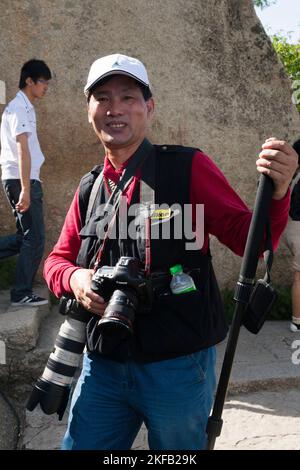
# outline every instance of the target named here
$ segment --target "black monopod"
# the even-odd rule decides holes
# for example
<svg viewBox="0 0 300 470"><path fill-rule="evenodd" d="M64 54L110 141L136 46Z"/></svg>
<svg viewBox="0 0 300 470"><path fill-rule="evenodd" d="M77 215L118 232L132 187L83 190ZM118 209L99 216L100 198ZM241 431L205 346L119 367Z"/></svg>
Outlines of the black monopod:
<svg viewBox="0 0 300 470"><path fill-rule="evenodd" d="M260 177L254 208L247 239L238 281L236 287L234 299L236 301L234 313L224 357L212 413L208 420L206 431L208 437L206 450L214 450L216 437L220 436L223 422L221 418L227 391L231 370L238 339L240 328L249 310L249 303L254 291L256 291L252 304L257 305L260 301L264 302L266 298L269 298L269 304L265 310L269 310L276 296L270 285L261 279L254 289L256 271L263 241L266 235L268 223L268 214L273 192L273 182L270 177L263 174ZM249 330L254 333L257 333L262 325L262 320L256 331Z"/></svg>

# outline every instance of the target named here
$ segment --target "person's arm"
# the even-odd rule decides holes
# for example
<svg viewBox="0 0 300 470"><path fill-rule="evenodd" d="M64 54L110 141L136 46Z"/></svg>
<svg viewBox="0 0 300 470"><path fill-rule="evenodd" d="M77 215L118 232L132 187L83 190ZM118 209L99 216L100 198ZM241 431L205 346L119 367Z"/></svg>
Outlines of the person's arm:
<svg viewBox="0 0 300 470"><path fill-rule="evenodd" d="M73 293L69 283L70 277L75 270L80 269L76 265L76 261L79 251L81 243L79 233L81 229L81 223L78 196L79 191L77 189L65 219L65 221L58 240L52 251L45 260L43 274L50 290L58 297L65 293Z"/></svg>
<svg viewBox="0 0 300 470"><path fill-rule="evenodd" d="M98 295L91 291L91 278L94 270L81 268L76 265L76 261L81 245L81 240L79 234L81 227L81 222L78 196L80 191L77 190L74 197L68 212L59 238L56 244L44 263L44 277L50 289L58 298L64 294L69 293L73 293L78 301L87 309L95 313L102 314L106 306L102 298Z"/></svg>
<svg viewBox="0 0 300 470"><path fill-rule="evenodd" d="M28 144L28 137L27 133L23 133L16 136L18 157L18 163L20 176L21 186L21 190L20 194L19 199L15 206L17 210L22 213L27 211L30 206L30 182L31 162L31 158L29 149Z"/></svg>
<svg viewBox="0 0 300 470"><path fill-rule="evenodd" d="M221 171L213 162L209 157L202 153L196 152L193 159L192 167L190 196L192 204L204 204L204 228L205 234L204 253L208 245L208 235L211 234L217 237L219 241L230 249L239 256L243 255L249 229L252 213L230 185ZM270 209L270 216L272 235L272 239L274 250L278 245L280 236L287 222L290 196L289 198L289 190L282 200L273 200Z"/></svg>
<svg viewBox="0 0 300 470"><path fill-rule="evenodd" d="M19 105L13 105L10 110L8 120L11 136L16 142L18 166L20 176L21 188L19 199L16 203L16 210L22 213L27 211L30 206L30 184L31 162L31 158L28 141L30 134L31 136L32 129L27 109Z"/></svg>

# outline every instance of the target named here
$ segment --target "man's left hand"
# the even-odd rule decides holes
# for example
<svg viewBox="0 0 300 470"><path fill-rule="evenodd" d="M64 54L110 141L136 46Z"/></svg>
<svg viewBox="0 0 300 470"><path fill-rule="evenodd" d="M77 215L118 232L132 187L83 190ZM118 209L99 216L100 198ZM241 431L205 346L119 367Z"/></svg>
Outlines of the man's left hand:
<svg viewBox="0 0 300 470"><path fill-rule="evenodd" d="M262 150L256 163L258 172L268 175L274 181L274 188L273 199L281 199L286 195L289 185L298 166L298 154L286 141L280 140L274 137L270 137L262 146Z"/></svg>

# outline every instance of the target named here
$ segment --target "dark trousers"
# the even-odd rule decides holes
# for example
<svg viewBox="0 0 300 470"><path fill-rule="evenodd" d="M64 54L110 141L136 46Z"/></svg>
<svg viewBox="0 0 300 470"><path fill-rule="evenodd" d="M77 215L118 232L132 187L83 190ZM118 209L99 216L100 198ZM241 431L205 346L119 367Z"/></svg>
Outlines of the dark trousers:
<svg viewBox="0 0 300 470"><path fill-rule="evenodd" d="M13 286L11 290L11 300L16 302L28 295L32 294L32 285L37 271L43 255L45 240L45 235L43 215L43 195L41 183L37 180L31 180L31 186L30 190L31 202L29 210L23 213L18 212L15 208L15 204L18 202L21 189L21 184L19 179L11 179L3 181L4 190L11 206L16 223L16 233L11 235L0 237L0 260L14 255L19 254L17 262L15 277Z"/></svg>

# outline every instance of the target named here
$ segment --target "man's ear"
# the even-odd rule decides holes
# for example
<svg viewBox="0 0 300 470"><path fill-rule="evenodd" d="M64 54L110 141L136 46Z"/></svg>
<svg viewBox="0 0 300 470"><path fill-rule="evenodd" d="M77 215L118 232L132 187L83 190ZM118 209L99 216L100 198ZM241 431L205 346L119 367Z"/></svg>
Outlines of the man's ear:
<svg viewBox="0 0 300 470"><path fill-rule="evenodd" d="M89 105L89 101L87 104L87 111L88 117L88 121L91 125L92 121L90 115Z"/></svg>
<svg viewBox="0 0 300 470"><path fill-rule="evenodd" d="M154 113L155 105L154 100L153 98L149 98L151 99L147 100L146 105L147 106L148 118L151 119Z"/></svg>
<svg viewBox="0 0 300 470"><path fill-rule="evenodd" d="M25 81L25 82L27 86L31 86L34 85L34 82L31 77L27 77Z"/></svg>

